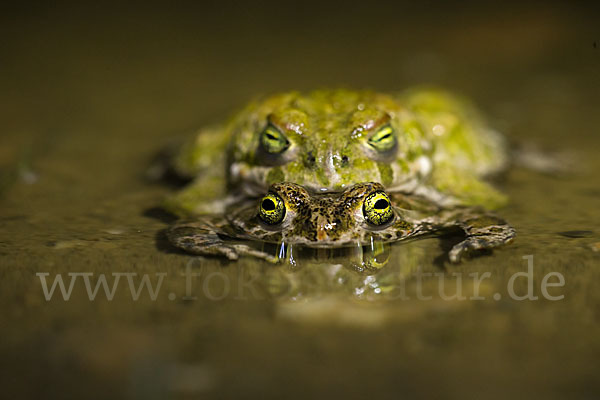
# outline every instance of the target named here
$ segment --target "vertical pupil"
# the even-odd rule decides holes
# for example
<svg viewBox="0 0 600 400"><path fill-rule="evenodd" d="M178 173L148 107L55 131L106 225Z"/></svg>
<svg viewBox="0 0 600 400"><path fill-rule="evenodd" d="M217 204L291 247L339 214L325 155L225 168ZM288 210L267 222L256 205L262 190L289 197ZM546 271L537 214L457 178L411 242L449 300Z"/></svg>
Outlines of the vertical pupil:
<svg viewBox="0 0 600 400"><path fill-rule="evenodd" d="M374 206L375 210L376 209L382 210L387 208L389 204L387 200L383 199L378 199L380 200L377 200Z"/></svg>
<svg viewBox="0 0 600 400"><path fill-rule="evenodd" d="M275 203L270 199L264 199L262 203L262 208L267 211L271 211L275 209Z"/></svg>

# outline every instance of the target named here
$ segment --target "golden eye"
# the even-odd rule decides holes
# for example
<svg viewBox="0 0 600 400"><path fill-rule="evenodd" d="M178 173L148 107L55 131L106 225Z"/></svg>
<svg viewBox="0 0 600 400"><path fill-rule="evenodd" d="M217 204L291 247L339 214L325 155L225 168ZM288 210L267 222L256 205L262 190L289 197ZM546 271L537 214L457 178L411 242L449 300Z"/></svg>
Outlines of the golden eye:
<svg viewBox="0 0 600 400"><path fill-rule="evenodd" d="M277 195L273 193L269 193L261 199L260 203L259 212L259 216L262 221L270 225L278 224L282 222L286 214L286 210L285 205L282 199Z"/></svg>
<svg viewBox="0 0 600 400"><path fill-rule="evenodd" d="M389 197L385 192L380 191L370 194L365 200L363 206L363 212L366 220L371 224L379 226L389 222L394 216Z"/></svg>
<svg viewBox="0 0 600 400"><path fill-rule="evenodd" d="M281 153L286 150L289 146L289 142L285 135L272 125L268 124L262 132L260 138L261 146L269 153L273 154L277 154Z"/></svg>
<svg viewBox="0 0 600 400"><path fill-rule="evenodd" d="M368 143L378 151L383 152L390 150L395 146L396 142L396 136L393 128L389 125L385 125L379 129L376 133L369 138Z"/></svg>
<svg viewBox="0 0 600 400"><path fill-rule="evenodd" d="M372 243L370 250L367 246L363 258L364 256L363 265L375 269L380 269L385 266L388 262L390 258L390 253L391 251L389 243L378 242L376 241Z"/></svg>

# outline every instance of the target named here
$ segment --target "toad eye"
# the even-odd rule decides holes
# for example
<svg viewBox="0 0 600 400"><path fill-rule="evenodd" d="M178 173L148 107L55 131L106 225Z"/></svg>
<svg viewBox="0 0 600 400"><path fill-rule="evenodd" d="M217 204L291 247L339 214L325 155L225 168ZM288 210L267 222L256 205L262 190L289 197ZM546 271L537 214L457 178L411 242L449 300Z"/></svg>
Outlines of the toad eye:
<svg viewBox="0 0 600 400"><path fill-rule="evenodd" d="M393 149L396 144L396 137L394 129L389 125L385 125L375 132L368 140L368 144L374 148L379 152L385 152Z"/></svg>
<svg viewBox="0 0 600 400"><path fill-rule="evenodd" d="M363 212L366 220L373 225L379 226L389 222L394 217L394 213L392 209L390 200L388 196L385 192L380 191L373 193L366 197L363 206Z"/></svg>
<svg viewBox="0 0 600 400"><path fill-rule="evenodd" d="M266 152L273 154L280 154L288 148L290 144L288 140L284 134L273 125L269 124L265 128L261 133L260 137L260 141L261 145Z"/></svg>
<svg viewBox="0 0 600 400"><path fill-rule="evenodd" d="M286 214L286 210L285 205L282 199L277 195L273 193L269 193L260 200L259 212L258 215L261 220L267 224L272 225L278 224L282 222Z"/></svg>

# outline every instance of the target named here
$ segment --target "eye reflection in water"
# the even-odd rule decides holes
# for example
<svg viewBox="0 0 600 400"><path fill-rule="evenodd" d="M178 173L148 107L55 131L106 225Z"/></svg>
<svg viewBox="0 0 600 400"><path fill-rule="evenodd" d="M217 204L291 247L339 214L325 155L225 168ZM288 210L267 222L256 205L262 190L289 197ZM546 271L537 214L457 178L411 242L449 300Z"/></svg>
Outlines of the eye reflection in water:
<svg viewBox="0 0 600 400"><path fill-rule="evenodd" d="M354 247L346 247L316 248L284 243L284 242L278 244L264 243L262 245L261 251L268 253L274 254L280 265L288 266L291 270L302 268L303 264L341 264L348 269L361 273L372 274L376 273L388 263L391 251L391 244L378 241L372 241L367 245L361 245L357 243Z"/></svg>
<svg viewBox="0 0 600 400"><path fill-rule="evenodd" d="M327 248L313 248L282 243L278 244L262 244L262 251L277 255L279 262L277 266L262 264L260 281L266 292L277 299L294 301L321 298L333 295L370 300L398 297L398 293L420 265L432 265L427 261L428 253L425 248L433 244L422 241L392 244L374 241L367 245L358 245L351 247Z"/></svg>

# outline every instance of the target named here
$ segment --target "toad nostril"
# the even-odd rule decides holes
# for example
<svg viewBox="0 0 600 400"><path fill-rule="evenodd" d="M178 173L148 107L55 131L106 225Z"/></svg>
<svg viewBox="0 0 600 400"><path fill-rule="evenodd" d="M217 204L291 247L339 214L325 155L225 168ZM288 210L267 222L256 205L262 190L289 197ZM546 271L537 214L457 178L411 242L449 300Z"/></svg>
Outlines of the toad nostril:
<svg viewBox="0 0 600 400"><path fill-rule="evenodd" d="M312 165L315 164L316 160L316 159L312 151L307 152L306 161L308 165Z"/></svg>

